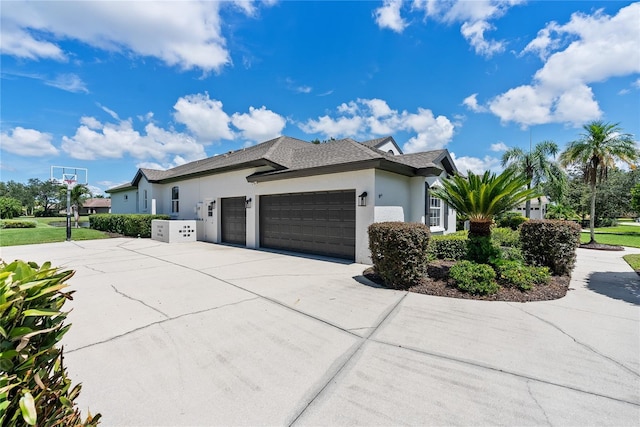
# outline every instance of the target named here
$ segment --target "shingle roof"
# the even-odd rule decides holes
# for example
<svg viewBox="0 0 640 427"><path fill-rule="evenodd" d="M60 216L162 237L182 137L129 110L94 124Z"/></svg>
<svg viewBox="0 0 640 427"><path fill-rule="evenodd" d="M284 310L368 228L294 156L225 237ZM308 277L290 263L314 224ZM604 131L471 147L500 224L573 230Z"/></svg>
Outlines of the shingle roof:
<svg viewBox="0 0 640 427"><path fill-rule="evenodd" d="M107 198L88 198L90 199L86 199L83 203L83 207L86 208L104 208L111 207L111 199Z"/></svg>
<svg viewBox="0 0 640 427"><path fill-rule="evenodd" d="M331 141L319 144L313 144L283 135L255 146L188 163L165 171L150 169L140 169L131 184L113 188L109 191L135 186L143 174L151 182L167 182L190 176L218 173L234 169L242 169L250 166L267 165L273 167L271 171L253 175L253 176L284 175L291 172L304 171L311 172L338 166L357 169L356 164L366 165L394 171L410 176L422 174L421 170L427 170L431 173L439 168L438 162L445 157L449 159L447 150L439 150L427 152L394 156L374 147L393 137L385 137L360 143L350 138ZM370 162L378 162L372 166Z"/></svg>

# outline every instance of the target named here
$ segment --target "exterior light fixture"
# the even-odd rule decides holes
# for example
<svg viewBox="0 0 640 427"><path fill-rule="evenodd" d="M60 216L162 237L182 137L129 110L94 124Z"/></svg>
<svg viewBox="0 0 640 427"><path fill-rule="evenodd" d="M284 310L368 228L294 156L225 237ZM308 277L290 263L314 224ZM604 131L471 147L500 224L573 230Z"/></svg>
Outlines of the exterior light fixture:
<svg viewBox="0 0 640 427"><path fill-rule="evenodd" d="M358 196L358 206L366 206L367 191L366 193L366 191L364 192Z"/></svg>
<svg viewBox="0 0 640 427"><path fill-rule="evenodd" d="M216 205L216 201L214 200L210 202L210 205L211 209L215 209Z"/></svg>
<svg viewBox="0 0 640 427"><path fill-rule="evenodd" d="M251 204L252 200L251 198L247 198L245 201L245 205L247 209L250 208L251 208Z"/></svg>

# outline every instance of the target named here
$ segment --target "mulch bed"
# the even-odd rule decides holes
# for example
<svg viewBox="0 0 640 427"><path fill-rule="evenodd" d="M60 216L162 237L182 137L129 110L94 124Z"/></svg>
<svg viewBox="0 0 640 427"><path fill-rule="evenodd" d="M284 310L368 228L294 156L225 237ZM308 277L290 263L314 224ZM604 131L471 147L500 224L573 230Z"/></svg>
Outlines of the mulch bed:
<svg viewBox="0 0 640 427"><path fill-rule="evenodd" d="M417 284L410 287L407 291L436 296L455 298L494 301L524 302L554 300L564 297L569 289L570 276L552 276L548 285L537 286L526 292L515 288L501 287L497 293L492 295L477 295L459 290L448 277L449 268L456 262L439 260L429 264L426 276ZM367 279L384 286L381 278L375 272L373 268L369 268L362 273Z"/></svg>
<svg viewBox="0 0 640 427"><path fill-rule="evenodd" d="M592 243L580 244L580 248L596 250L615 251L623 251L624 249L622 246L610 245L593 242Z"/></svg>

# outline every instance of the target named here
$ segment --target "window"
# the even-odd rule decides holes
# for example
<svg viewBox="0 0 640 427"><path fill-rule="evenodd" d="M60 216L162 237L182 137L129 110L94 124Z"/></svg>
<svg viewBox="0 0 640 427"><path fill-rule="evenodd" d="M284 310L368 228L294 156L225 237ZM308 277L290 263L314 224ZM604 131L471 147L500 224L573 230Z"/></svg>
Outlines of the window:
<svg viewBox="0 0 640 427"><path fill-rule="evenodd" d="M172 189L172 213L178 213L179 211L179 187L175 185Z"/></svg>
<svg viewBox="0 0 640 427"><path fill-rule="evenodd" d="M430 196L429 215L429 227L438 227L442 226L442 200L434 197Z"/></svg>
<svg viewBox="0 0 640 427"><path fill-rule="evenodd" d="M128 195L125 194L124 196L124 200L125 202L128 201Z"/></svg>
<svg viewBox="0 0 640 427"><path fill-rule="evenodd" d="M143 209L146 211L148 208L148 194L146 188L143 192Z"/></svg>

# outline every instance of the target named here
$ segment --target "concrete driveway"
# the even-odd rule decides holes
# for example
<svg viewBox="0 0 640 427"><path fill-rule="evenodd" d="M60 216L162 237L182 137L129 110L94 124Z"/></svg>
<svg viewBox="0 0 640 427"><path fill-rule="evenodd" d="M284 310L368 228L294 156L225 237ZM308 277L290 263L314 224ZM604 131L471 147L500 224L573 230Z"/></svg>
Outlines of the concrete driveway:
<svg viewBox="0 0 640 427"><path fill-rule="evenodd" d="M149 239L115 239L1 248L0 256L7 261L18 258L72 268L77 271L71 281L76 292L70 319L74 324L64 341L67 366L74 381L83 383L79 406L103 414L104 425L640 425L640 281L618 252L580 251L569 294L561 300L525 304L447 299L378 288L360 276L366 266L202 243L163 244Z"/></svg>

